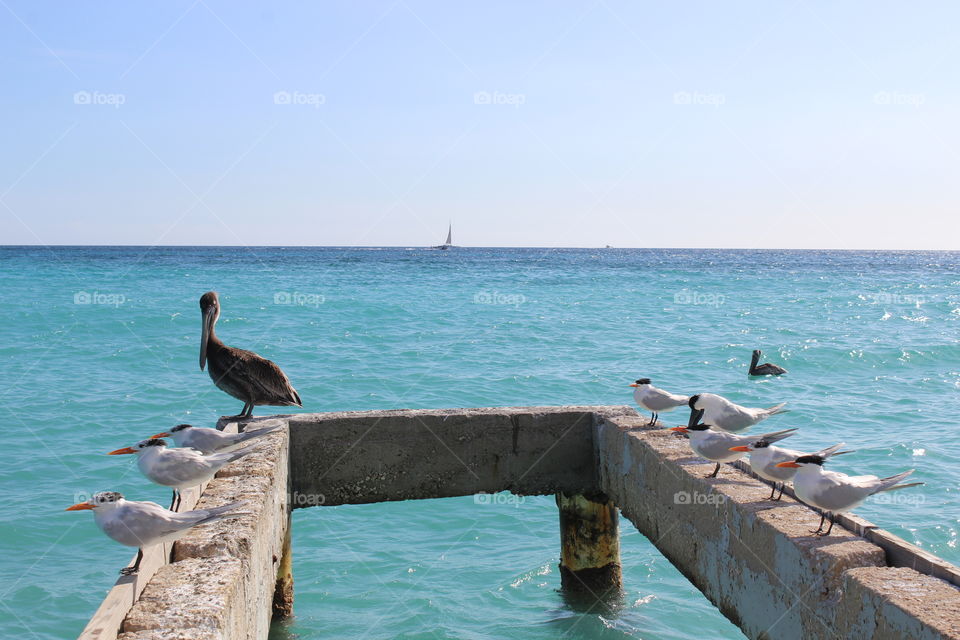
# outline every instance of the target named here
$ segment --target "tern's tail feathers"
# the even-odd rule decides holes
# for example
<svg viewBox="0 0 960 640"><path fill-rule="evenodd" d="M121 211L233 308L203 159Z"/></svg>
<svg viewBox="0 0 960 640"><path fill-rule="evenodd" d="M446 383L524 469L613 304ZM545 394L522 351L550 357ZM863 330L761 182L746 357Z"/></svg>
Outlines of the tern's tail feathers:
<svg viewBox="0 0 960 640"><path fill-rule="evenodd" d="M226 518L246 515L250 515L250 511L236 511L247 505L248 501L239 501L222 506L199 510L192 512L202 517L195 524L202 524L219 520Z"/></svg>
<svg viewBox="0 0 960 640"><path fill-rule="evenodd" d="M899 490L901 489L925 484L921 482L898 485L899 482L912 474L915 470L912 469L896 475L881 479L879 487L876 492Z"/></svg>
<svg viewBox="0 0 960 640"><path fill-rule="evenodd" d="M241 443L270 434L283 429L285 425L275 425L255 430L247 431L241 434L236 443Z"/></svg>
<svg viewBox="0 0 960 640"><path fill-rule="evenodd" d="M763 434L758 439L769 443L773 443L794 435L798 428L789 429Z"/></svg>
<svg viewBox="0 0 960 640"><path fill-rule="evenodd" d="M258 442L254 442L254 443L233 451L214 455L222 456L227 462L231 462L249 454L255 451L262 443Z"/></svg>
<svg viewBox="0 0 960 640"><path fill-rule="evenodd" d="M848 451L839 451L840 448L844 446L845 443L842 442L837 444L819 451L814 454L821 457L825 459L831 457L831 456L848 454L854 452L852 450Z"/></svg>
<svg viewBox="0 0 960 640"><path fill-rule="evenodd" d="M765 416L770 416L782 413L786 413L790 410L783 408L788 404L784 402L774 406L767 408L762 411Z"/></svg>

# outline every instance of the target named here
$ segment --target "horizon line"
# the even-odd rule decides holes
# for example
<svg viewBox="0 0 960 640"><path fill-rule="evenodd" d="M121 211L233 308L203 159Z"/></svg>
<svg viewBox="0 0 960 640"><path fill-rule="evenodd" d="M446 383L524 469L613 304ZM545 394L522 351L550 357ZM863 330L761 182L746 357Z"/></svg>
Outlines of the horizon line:
<svg viewBox="0 0 960 640"><path fill-rule="evenodd" d="M849 248L815 247L792 248L784 247L641 247L617 246L537 246L506 245L474 246L452 245L452 249L564 249L599 250L677 250L681 251L702 250L733 251L852 251L895 252L909 251L918 252L958 252L960 249L884 248ZM284 248L307 249L313 248L334 249L367 249L371 248L394 249L433 249L438 245L294 245L272 244L259 245L253 244L171 244L164 245L152 244L76 244L56 243L50 244L34 243L32 244L0 244L0 248L113 248Z"/></svg>

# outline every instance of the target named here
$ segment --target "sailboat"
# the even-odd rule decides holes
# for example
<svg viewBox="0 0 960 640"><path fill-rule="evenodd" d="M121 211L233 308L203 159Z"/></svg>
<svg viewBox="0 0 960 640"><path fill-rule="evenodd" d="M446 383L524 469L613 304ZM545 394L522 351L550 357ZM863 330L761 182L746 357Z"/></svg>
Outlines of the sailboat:
<svg viewBox="0 0 960 640"><path fill-rule="evenodd" d="M432 247L435 249L446 250L453 247L452 242L452 222L448 227L448 233L444 244Z"/></svg>

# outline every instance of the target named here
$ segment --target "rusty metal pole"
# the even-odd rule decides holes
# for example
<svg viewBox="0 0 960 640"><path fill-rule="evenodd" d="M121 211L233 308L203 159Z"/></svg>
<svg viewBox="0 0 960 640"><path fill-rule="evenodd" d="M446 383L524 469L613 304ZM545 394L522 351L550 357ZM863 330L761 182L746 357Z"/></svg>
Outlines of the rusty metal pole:
<svg viewBox="0 0 960 640"><path fill-rule="evenodd" d="M292 572L292 519L289 509L287 515L288 520L282 548L282 552L277 569L277 574L273 599L272 612L274 618L284 618L293 616L294 588L294 582Z"/></svg>
<svg viewBox="0 0 960 640"><path fill-rule="evenodd" d="M620 592L622 585L619 539L618 510L605 494L584 495L580 494L570 496L562 492L555 495L560 514L561 552L560 572L562 589L571 592L586 592L598 597Z"/></svg>

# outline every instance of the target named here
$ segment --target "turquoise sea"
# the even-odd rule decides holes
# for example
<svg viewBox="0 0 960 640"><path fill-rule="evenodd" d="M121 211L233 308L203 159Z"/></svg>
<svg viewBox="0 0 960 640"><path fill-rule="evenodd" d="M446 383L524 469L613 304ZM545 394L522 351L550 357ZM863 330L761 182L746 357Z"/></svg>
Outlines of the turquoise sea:
<svg viewBox="0 0 960 640"><path fill-rule="evenodd" d="M887 475L912 467L924 485L896 504L866 503L857 513L956 564L960 511L960 253L700 250L301 248L0 247L0 408L4 429L0 547L0 638L74 638L132 553L101 535L89 514L62 510L91 491L115 488L133 499L168 500L169 492L142 479L132 461L103 454L181 422L212 426L219 415L238 413L241 404L217 390L198 367L199 295L212 288L220 292L223 312L217 331L226 343L254 350L282 365L304 399L304 411L554 404L630 404L630 381L643 376L676 393L715 392L752 407L788 402L791 411L764 424L801 429L790 445L813 449L843 440L858 452L832 462L841 471ZM743 637L627 522L622 523L625 596L616 606L584 612L568 605L558 591L558 521L552 498L503 495L488 505L470 498L298 510L294 517L296 618L273 633L278 638L738 638ZM790 371L783 378L750 380L745 373L754 347ZM686 410L662 417L685 423Z"/></svg>

